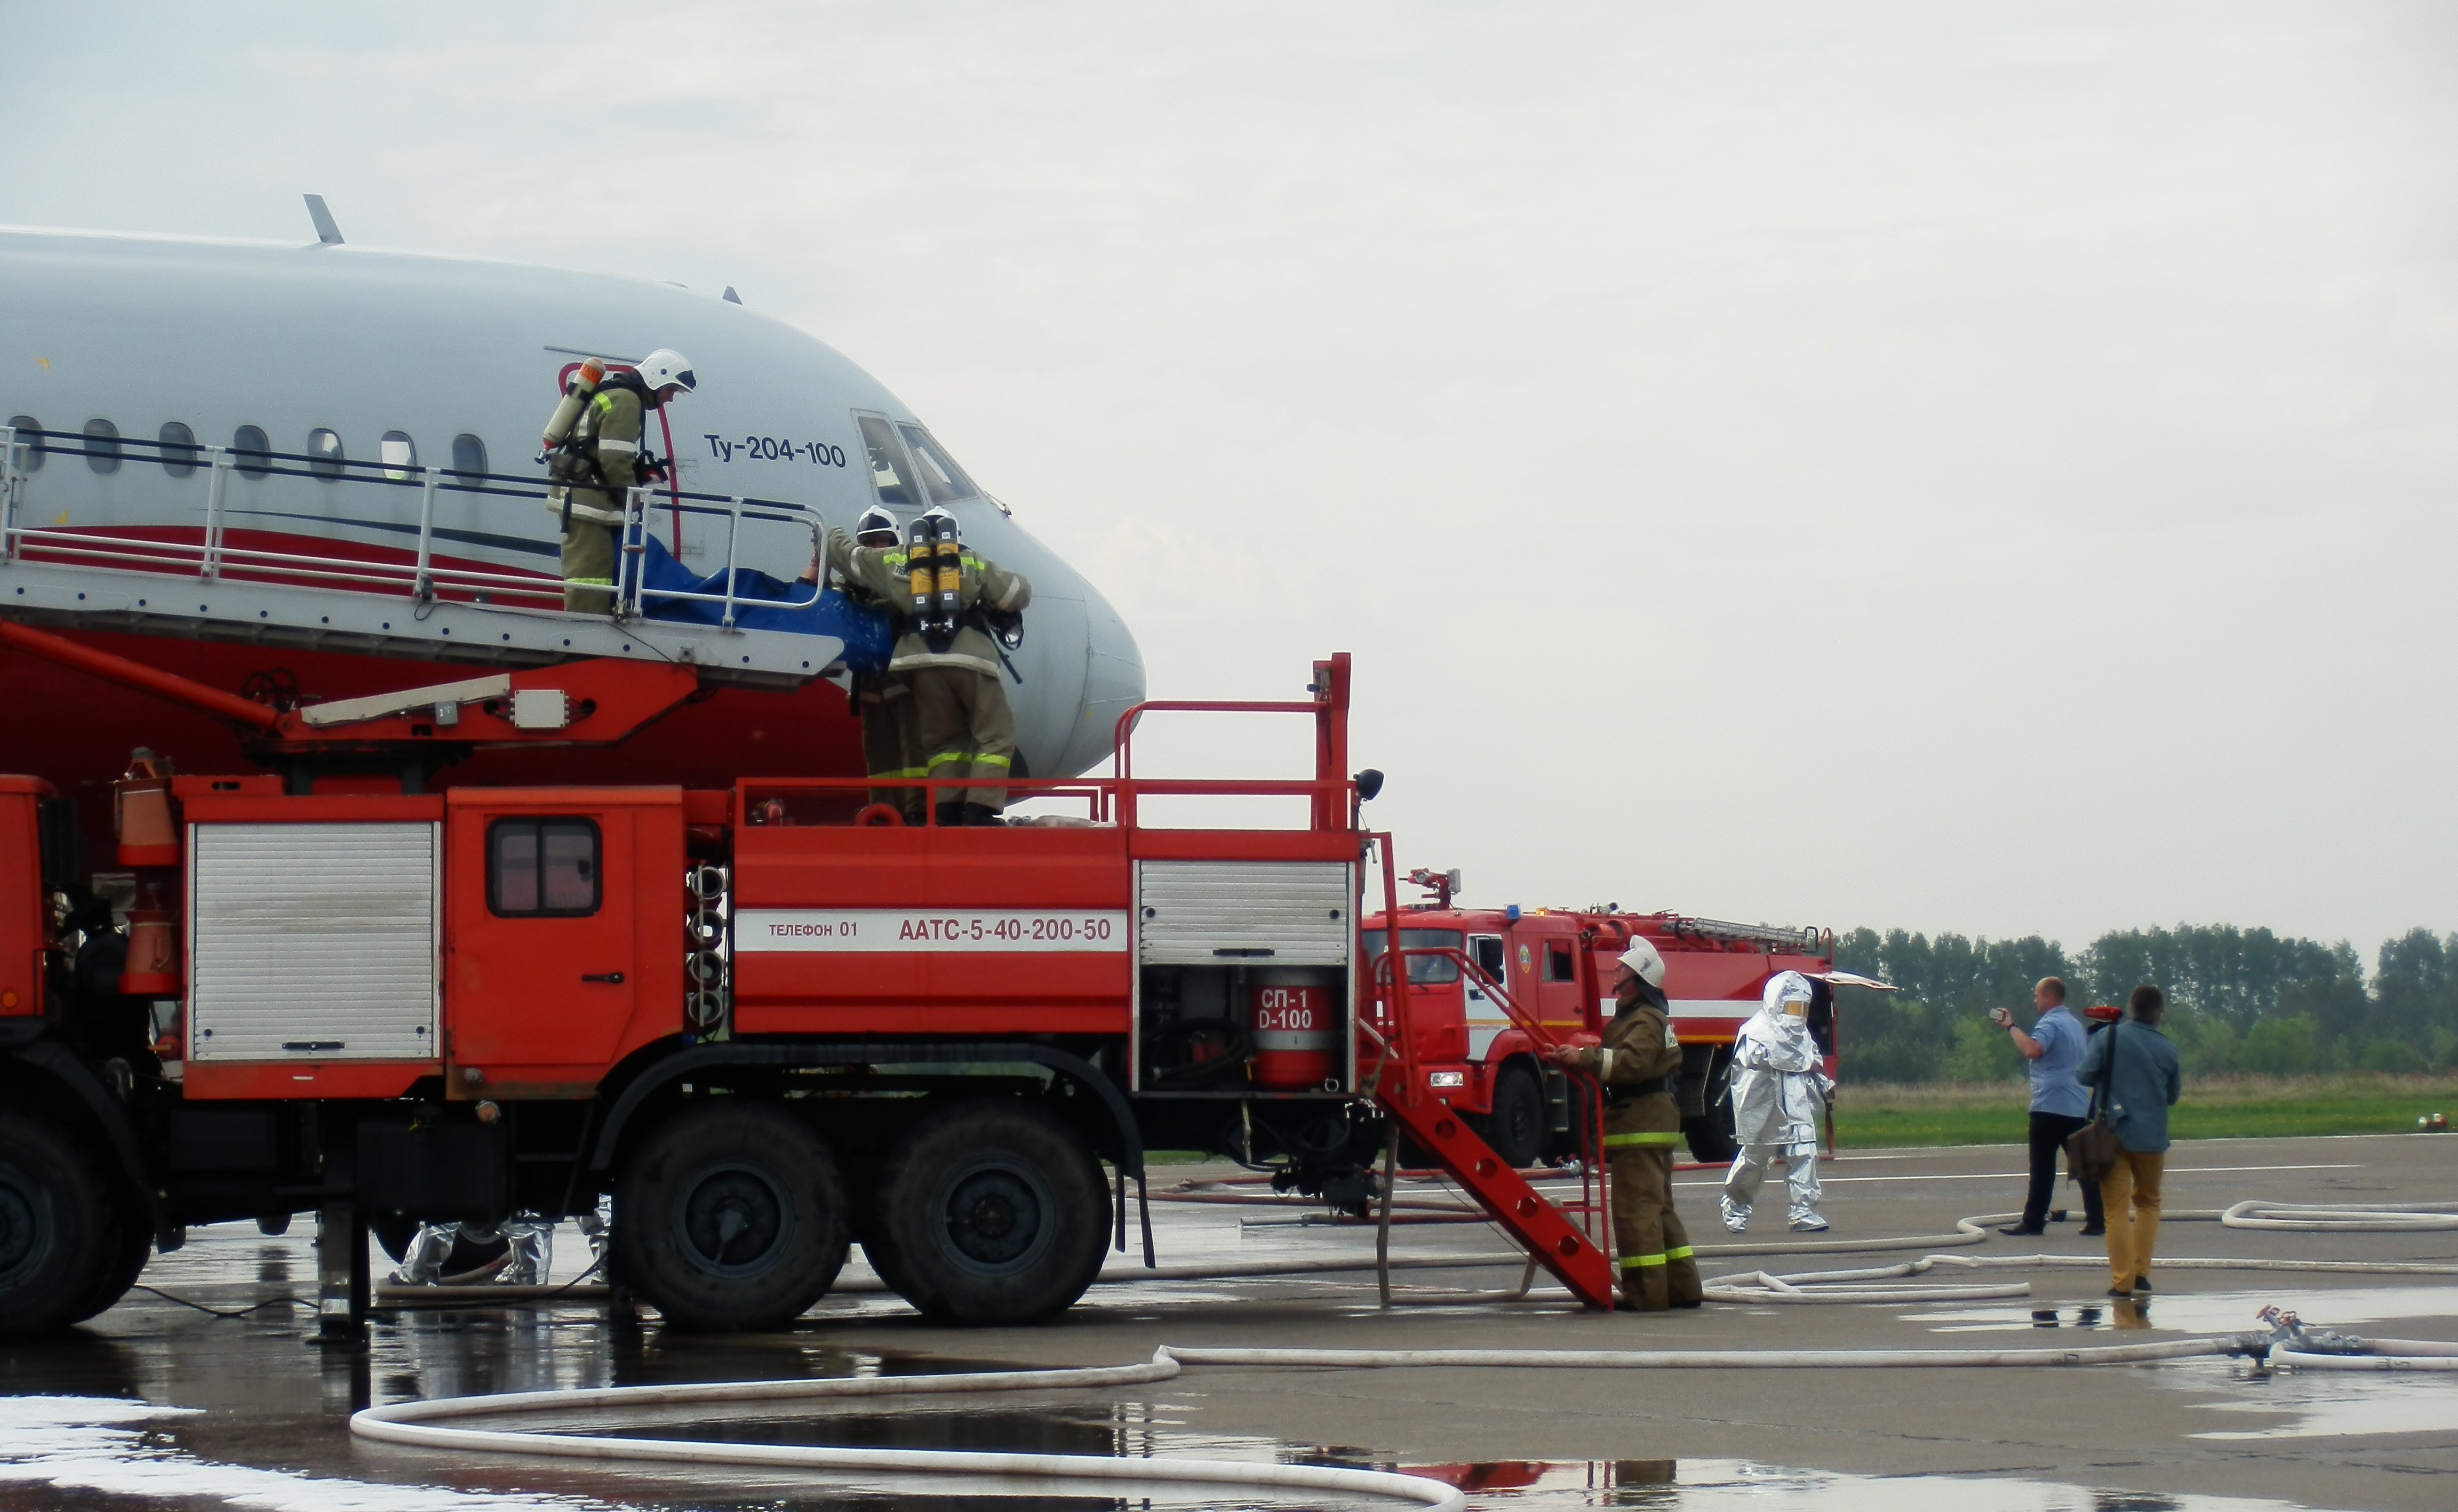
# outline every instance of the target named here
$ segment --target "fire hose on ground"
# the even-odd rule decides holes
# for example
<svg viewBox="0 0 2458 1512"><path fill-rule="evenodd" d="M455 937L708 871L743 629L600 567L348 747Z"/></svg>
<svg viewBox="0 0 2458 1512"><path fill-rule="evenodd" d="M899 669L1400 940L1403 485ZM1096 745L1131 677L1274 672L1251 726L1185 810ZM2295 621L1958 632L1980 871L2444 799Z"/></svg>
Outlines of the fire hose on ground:
<svg viewBox="0 0 2458 1512"><path fill-rule="evenodd" d="M1468 1505L1460 1489L1421 1476L1334 1466L1040 1454L727 1443L449 1426L457 1419L609 1407L666 1407L693 1403L771 1404L858 1398L1090 1388L1170 1381L1189 1367L1710 1370L2067 1368L2217 1357L2244 1357L2272 1369L2458 1373L2458 1343L2361 1337L2309 1327L2274 1309L2262 1315L2272 1331L2102 1347L1999 1350L1933 1349L1573 1351L1218 1348L1162 1346L1150 1363L1073 1369L549 1391L400 1403L365 1409L351 1419L354 1435L415 1447L590 1460L1161 1484L1378 1495L1450 1512ZM2102 1265L2098 1256L2045 1253L1997 1256L1934 1253L1881 1267L1776 1275L1762 1272L1716 1278L1707 1295L1738 1302L1909 1302L2028 1295L2028 1286L1865 1285L1946 1268L1977 1269ZM2225 1209L2168 1212L2166 1221L2212 1221L2243 1230L2409 1232L2458 1229L2458 1204L2300 1205L2252 1200ZM2159 1261L2163 1269L2438 1275L2458 1275L2458 1263L2187 1258ZM1980 1243L2003 1214L1959 1218L1954 1235L1703 1248L1701 1253L1810 1253ZM1370 1270L1364 1258L1183 1266L1116 1279L1204 1279ZM1467 1267L1521 1259L1512 1255L1430 1255L1387 1262L1414 1267Z"/></svg>
<svg viewBox="0 0 2458 1512"><path fill-rule="evenodd" d="M1364 1469L1211 1460L1122 1459L1103 1456L752 1444L447 1426L451 1420L597 1408L669 1407L684 1404L772 1404L838 1398L1087 1388L1168 1381L1189 1367L1642 1369L2077 1367L2263 1352L2270 1336L2252 1334L2097 1348L1993 1351L1934 1349L1803 1351L1591 1351L1261 1349L1161 1347L1148 1364L1073 1369L556 1390L405 1402L364 1409L350 1419L354 1436L418 1448L601 1460L729 1465L752 1469L818 1469L1113 1482L1188 1484L1378 1495L1453 1512L1469 1504L1461 1489L1428 1478Z"/></svg>

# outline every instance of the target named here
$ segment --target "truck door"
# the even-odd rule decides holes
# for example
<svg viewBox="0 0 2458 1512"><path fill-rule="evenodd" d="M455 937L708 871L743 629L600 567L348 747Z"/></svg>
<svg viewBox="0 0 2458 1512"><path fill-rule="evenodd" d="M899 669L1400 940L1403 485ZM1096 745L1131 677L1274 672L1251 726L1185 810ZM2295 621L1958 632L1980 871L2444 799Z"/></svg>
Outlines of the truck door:
<svg viewBox="0 0 2458 1512"><path fill-rule="evenodd" d="M637 954L635 810L628 805L559 804L531 800L514 791L493 794L451 794L448 1086L456 1096L510 1092L517 1084L527 1095L555 1095L544 1083L595 1083L597 1070L611 1063L630 1025L642 984ZM560 1090L585 1096L577 1084Z"/></svg>
<svg viewBox="0 0 2458 1512"><path fill-rule="evenodd" d="M1466 1013L1469 1060L1483 1061L1496 1037L1510 1025L1506 1011L1471 978L1468 982ZM1510 987L1504 939L1500 935L1473 934L1469 936L1469 956L1484 973L1508 992Z"/></svg>

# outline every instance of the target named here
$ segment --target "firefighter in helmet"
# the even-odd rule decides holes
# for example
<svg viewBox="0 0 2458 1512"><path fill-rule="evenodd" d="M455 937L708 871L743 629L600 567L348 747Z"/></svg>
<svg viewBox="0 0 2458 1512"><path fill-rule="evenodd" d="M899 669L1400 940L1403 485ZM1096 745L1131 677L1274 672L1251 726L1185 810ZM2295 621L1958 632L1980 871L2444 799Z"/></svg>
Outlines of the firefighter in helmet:
<svg viewBox="0 0 2458 1512"><path fill-rule="evenodd" d="M1648 1312L1698 1306L1703 1298L1699 1273L1672 1195L1673 1151L1681 1139L1679 1108L1673 1093L1683 1060L1662 988L1666 965L1653 944L1639 939L1619 958L1613 984L1616 1010L1598 1046L1557 1046L1552 1056L1557 1065L1593 1073L1604 1089L1604 1142L1622 1296L1615 1310Z"/></svg>
<svg viewBox="0 0 2458 1512"><path fill-rule="evenodd" d="M552 487L546 507L561 521L560 575L565 582L564 608L570 611L603 614L613 611L619 531L624 523L624 491L663 475L663 465L642 447L644 411L660 408L678 394L696 391L697 378L687 359L672 349L659 348L630 370L610 369L593 360L575 372L544 434Z"/></svg>
<svg viewBox="0 0 2458 1512"><path fill-rule="evenodd" d="M917 779L928 776L911 688L901 673L887 671L854 674L850 695L862 725L866 775L875 780ZM895 517L884 507L872 506L857 521L853 538L857 548L877 552L882 566L901 582L908 581L907 561ZM889 785L871 789L868 799L898 808L909 824L923 821L927 790ZM844 582L847 597L864 608L894 612L894 602L882 600L861 583L849 578ZM816 565L804 573L804 581L815 581L819 575Z"/></svg>
<svg viewBox="0 0 2458 1512"><path fill-rule="evenodd" d="M1002 652L992 633L994 624L1017 625L1031 596L1030 581L962 546L955 516L935 507L914 521L902 552L893 546L862 546L833 527L826 534L825 566L855 589L891 607L897 634L888 668L908 688L923 775L934 780L976 778L977 786L936 790L938 823L984 825L998 823L1015 755L1015 723L1001 682ZM926 582L925 549L937 565Z"/></svg>

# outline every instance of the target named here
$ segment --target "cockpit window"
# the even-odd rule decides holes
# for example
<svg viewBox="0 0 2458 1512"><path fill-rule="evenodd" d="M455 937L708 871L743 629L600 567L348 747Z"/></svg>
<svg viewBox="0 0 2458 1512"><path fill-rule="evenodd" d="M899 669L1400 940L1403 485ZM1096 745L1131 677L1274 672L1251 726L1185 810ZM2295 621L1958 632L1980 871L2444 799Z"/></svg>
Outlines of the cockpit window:
<svg viewBox="0 0 2458 1512"><path fill-rule="evenodd" d="M920 507L919 493L910 476L904 451L887 421L872 416L856 416L868 459L875 491L881 505Z"/></svg>
<svg viewBox="0 0 2458 1512"><path fill-rule="evenodd" d="M901 423L899 427L928 490L931 504L946 504L977 496L979 491L966 473L922 426Z"/></svg>

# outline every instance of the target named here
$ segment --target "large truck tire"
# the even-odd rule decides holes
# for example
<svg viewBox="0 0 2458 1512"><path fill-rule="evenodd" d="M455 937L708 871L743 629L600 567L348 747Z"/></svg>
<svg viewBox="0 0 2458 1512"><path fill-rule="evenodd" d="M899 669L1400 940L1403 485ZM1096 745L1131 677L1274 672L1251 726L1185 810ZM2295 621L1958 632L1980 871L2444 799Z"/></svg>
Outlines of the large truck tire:
<svg viewBox="0 0 2458 1512"><path fill-rule="evenodd" d="M1484 1137L1494 1152L1512 1168L1524 1170L1536 1166L1543 1152L1548 1128L1542 1087L1534 1071L1519 1061L1507 1064L1495 1077L1490 1112L1487 1117Z"/></svg>
<svg viewBox="0 0 2458 1512"><path fill-rule="evenodd" d="M148 1212L134 1203L122 1202L117 1209L115 1232L106 1250L111 1258L108 1268L96 1274L94 1287L78 1303L68 1322L83 1322L111 1309L134 1286L153 1253L153 1233Z"/></svg>
<svg viewBox="0 0 2458 1512"><path fill-rule="evenodd" d="M93 1305L105 1281L125 1264L118 1246L120 1229L111 1188L72 1138L53 1125L15 1113L0 1113L0 1338L28 1337L49 1333L101 1311Z"/></svg>
<svg viewBox="0 0 2458 1512"><path fill-rule="evenodd" d="M930 1318L960 1324L1016 1324L1046 1319L1070 1308L1098 1274L1110 1238L1110 1195L1094 1153L1080 1134L1045 1109L1009 1098L984 1098L952 1104L923 1119L888 1152L880 1169L865 1250L884 1280Z"/></svg>
<svg viewBox="0 0 2458 1512"><path fill-rule="evenodd" d="M1734 1159L1739 1148L1735 1132L1730 1098L1710 1101L1704 1116L1683 1119L1682 1130L1693 1160L1708 1164L1721 1164Z"/></svg>
<svg viewBox="0 0 2458 1512"><path fill-rule="evenodd" d="M818 1300L836 1280L848 1253L847 1199L839 1163L814 1130L781 1109L742 1098L728 1098L680 1113L650 1132L624 1167L615 1186L612 1246L620 1277L677 1327L707 1331L772 1330L786 1326Z"/></svg>

